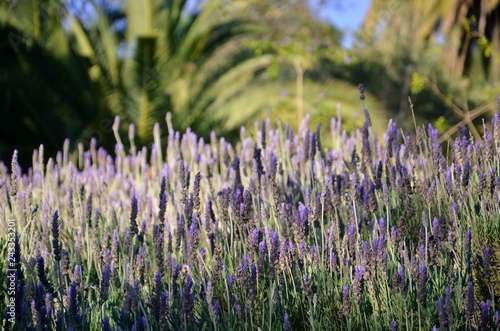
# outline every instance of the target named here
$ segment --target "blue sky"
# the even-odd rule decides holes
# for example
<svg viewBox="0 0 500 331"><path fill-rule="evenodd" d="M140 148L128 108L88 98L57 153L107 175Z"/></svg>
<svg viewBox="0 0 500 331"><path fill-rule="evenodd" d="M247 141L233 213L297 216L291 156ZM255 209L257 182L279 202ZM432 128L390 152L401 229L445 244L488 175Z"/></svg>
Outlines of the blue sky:
<svg viewBox="0 0 500 331"><path fill-rule="evenodd" d="M360 27L372 0L335 0L333 1L327 1L330 5L323 5L323 12L318 16L331 23L344 32L344 38L342 42L343 46L347 48L352 48L354 32ZM319 0L311 0L312 3L317 3Z"/></svg>
<svg viewBox="0 0 500 331"><path fill-rule="evenodd" d="M352 48L354 32L360 27L372 0L309 0L313 7L314 8L319 8L318 16L326 21L330 22L344 32L344 36L342 44L345 48ZM91 6L86 6L87 2L80 0L68 1L73 9L78 8L92 11ZM187 8L191 8L204 0L188 0ZM143 1L141 0L132 0L135 1ZM115 2L111 0L110 3Z"/></svg>

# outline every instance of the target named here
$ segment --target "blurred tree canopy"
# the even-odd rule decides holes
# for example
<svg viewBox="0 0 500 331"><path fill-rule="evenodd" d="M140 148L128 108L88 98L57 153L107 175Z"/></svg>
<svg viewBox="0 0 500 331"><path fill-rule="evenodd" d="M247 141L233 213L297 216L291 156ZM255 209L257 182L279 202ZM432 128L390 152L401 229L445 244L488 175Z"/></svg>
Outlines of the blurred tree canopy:
<svg viewBox="0 0 500 331"><path fill-rule="evenodd" d="M147 1L79 0L18 0L0 3L0 35L6 36L0 40L0 100L2 115L0 123L0 159L8 161L14 148L18 149L22 164L29 165L33 149L43 144L48 155L53 156L61 147L65 138L70 138L73 147L80 142L87 144L92 136L99 144L111 151L115 142L111 128L115 115L121 118L120 133L125 136L130 125L134 125L138 145L151 144L153 123L160 123L164 139L168 131L165 116L170 111L174 130L184 131L189 127L206 139L213 130L231 140L237 136L240 127L268 117L298 126L305 114L310 114L310 124L326 123L336 114L340 103L346 130L358 128L364 120L357 84L365 82L367 92L366 106L372 115L374 130L383 131L390 117L407 127L412 126L408 100L411 95L418 121L431 121L439 127L445 139L451 136L458 125L479 125L478 116L494 111L493 96L498 94L500 39L500 1L422 0L373 0L352 50L341 48L342 33L332 25L321 20L308 0L206 0L198 2L154 0Z"/></svg>
<svg viewBox="0 0 500 331"><path fill-rule="evenodd" d="M111 150L114 142L111 127L114 116L120 116L123 134L134 123L139 145L152 142L152 127L156 122L163 126L162 134L167 135L165 114L170 111L174 129L182 131L189 127L206 138L217 127L218 133L234 137L241 126L266 117L278 117L297 126L306 112L313 114L313 121L318 122L335 115L339 101L353 120L362 113L357 96L356 84L336 81L318 66L320 58L332 58L336 53L331 47L339 48L340 33L330 25L316 19L305 1L281 1L207 0L191 9L186 1L76 1L48 0L30 1L20 0L1 4L0 10L0 29L7 38L1 40L0 53L2 63L0 81L2 111L0 157L8 160L14 147L19 150L21 162L27 164L31 158L31 150L44 143L46 152L52 156L62 145L64 138L70 137L74 147L77 142L87 143L91 136L100 144ZM380 113L379 129L385 126L384 113L372 97L370 106Z"/></svg>
<svg viewBox="0 0 500 331"><path fill-rule="evenodd" d="M420 123L431 121L443 132L442 140L445 140L455 133L458 126L468 125L472 132L479 136L475 127L481 124L480 117L489 116L496 110L496 97L499 93L500 65L500 0L477 0L473 1L453 0L373 0L362 27L357 33L357 42L352 51L353 56L351 64L343 67L335 66L330 69L346 80L356 81L364 76L368 90L375 93L384 106L396 120L407 127L413 126L408 101L409 94L415 105L415 113Z"/></svg>

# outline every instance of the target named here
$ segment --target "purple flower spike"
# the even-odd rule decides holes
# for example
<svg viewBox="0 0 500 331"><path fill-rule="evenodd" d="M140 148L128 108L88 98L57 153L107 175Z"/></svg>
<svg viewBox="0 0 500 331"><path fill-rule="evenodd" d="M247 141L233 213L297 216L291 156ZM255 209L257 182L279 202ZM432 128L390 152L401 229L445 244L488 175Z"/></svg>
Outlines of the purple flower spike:
<svg viewBox="0 0 500 331"><path fill-rule="evenodd" d="M359 304L362 295L364 280L363 282L364 273L364 269L363 265L361 265L355 269L354 286L353 284L354 296L355 301Z"/></svg>
<svg viewBox="0 0 500 331"><path fill-rule="evenodd" d="M341 315L345 317L348 315L349 311L349 287L347 284L343 286L343 292L342 290L343 298L343 303L341 311Z"/></svg>
<svg viewBox="0 0 500 331"><path fill-rule="evenodd" d="M182 298L182 312L185 318L187 323L190 323L193 317L194 307L194 295L192 291L193 283L193 281L190 275L187 275L184 288L183 287Z"/></svg>
<svg viewBox="0 0 500 331"><path fill-rule="evenodd" d="M491 279L491 249L488 247L487 246L484 250L483 269L484 280L487 285L490 283Z"/></svg>
<svg viewBox="0 0 500 331"><path fill-rule="evenodd" d="M418 281L418 285L417 292L419 301L422 303L424 302L426 294L427 271L427 268L425 264L426 263L421 263L419 268Z"/></svg>
<svg viewBox="0 0 500 331"><path fill-rule="evenodd" d="M76 282L72 282L72 283L68 291L68 296L67 294L69 307L68 309L70 318L70 325L78 325L79 323L80 318L79 309L77 298L78 293L77 286Z"/></svg>
<svg viewBox="0 0 500 331"><path fill-rule="evenodd" d="M138 211L138 202L137 198L133 195L131 202L130 224L130 231L132 235L137 235L138 233L138 225L136 219L137 221Z"/></svg>
<svg viewBox="0 0 500 331"><path fill-rule="evenodd" d="M474 286L472 282L469 282L468 287L467 296L466 309L466 313L469 319L474 315L474 307L475 303L474 296Z"/></svg>
<svg viewBox="0 0 500 331"><path fill-rule="evenodd" d="M250 272L249 291L249 296L252 301L257 291L257 268L255 264L253 262L250 266Z"/></svg>
<svg viewBox="0 0 500 331"><path fill-rule="evenodd" d="M102 322L102 330L105 331L111 331L110 323L109 321L109 317L107 316L105 316Z"/></svg>
<svg viewBox="0 0 500 331"><path fill-rule="evenodd" d="M39 257L38 261L37 262L37 267L38 277L40 282L46 290L50 293L55 293L55 289L53 285L51 284L47 278L45 271L45 265L43 257Z"/></svg>
<svg viewBox="0 0 500 331"><path fill-rule="evenodd" d="M292 330L291 325L289 318L289 317L288 313L285 313L284 318L284 331L290 331Z"/></svg>
<svg viewBox="0 0 500 331"><path fill-rule="evenodd" d="M500 143L500 114L498 111L493 117L491 124L494 140L497 145L499 145ZM500 106L500 101L499 104Z"/></svg>
<svg viewBox="0 0 500 331"><path fill-rule="evenodd" d="M103 272L102 274L102 278L100 284L100 296L101 302L105 302L108 299L109 293L110 282L111 270L109 266L107 266Z"/></svg>
<svg viewBox="0 0 500 331"><path fill-rule="evenodd" d="M271 238L270 242L271 248L269 262L271 266L273 266L278 257L279 253L279 246L280 246L278 233L277 233L273 230L271 230Z"/></svg>
<svg viewBox="0 0 500 331"><path fill-rule="evenodd" d="M438 314L440 326L440 330L448 330L448 318L447 313L445 309L445 302L443 298L442 297L438 297L437 306L438 304Z"/></svg>
<svg viewBox="0 0 500 331"><path fill-rule="evenodd" d="M259 254L258 263L257 268L258 266L258 271L259 279L264 276L264 265L267 258L267 248L265 242L260 242L259 245Z"/></svg>
<svg viewBox="0 0 500 331"><path fill-rule="evenodd" d="M54 258L57 262L61 260L61 247L59 239L59 220L58 211L55 211L53 215L52 224L52 233L53 239L52 241Z"/></svg>
<svg viewBox="0 0 500 331"><path fill-rule="evenodd" d="M311 283L312 285L311 279L306 275L304 275L303 278L303 293L304 297L308 299L312 299L313 293Z"/></svg>
<svg viewBox="0 0 500 331"><path fill-rule="evenodd" d="M164 176L163 175L160 188L159 199L159 205L158 222L161 224L165 223L164 222L165 214L167 201L166 188L166 177Z"/></svg>
<svg viewBox="0 0 500 331"><path fill-rule="evenodd" d="M242 261L238 266L236 272L236 277L238 281L239 286L242 288L248 288L248 277L249 261L247 256L245 256Z"/></svg>
<svg viewBox="0 0 500 331"><path fill-rule="evenodd" d="M259 229L254 229L251 234L249 243L250 247L252 250L256 248L257 248L258 245L261 238L261 233Z"/></svg>
<svg viewBox="0 0 500 331"><path fill-rule="evenodd" d="M391 321L390 324L390 330L392 331L396 331L397 329L397 323L395 321Z"/></svg>
<svg viewBox="0 0 500 331"><path fill-rule="evenodd" d="M491 304L490 300L485 301L487 302L482 302L481 305L481 312L480 329L478 330L484 331L493 330L487 325L489 325L490 319L490 310Z"/></svg>

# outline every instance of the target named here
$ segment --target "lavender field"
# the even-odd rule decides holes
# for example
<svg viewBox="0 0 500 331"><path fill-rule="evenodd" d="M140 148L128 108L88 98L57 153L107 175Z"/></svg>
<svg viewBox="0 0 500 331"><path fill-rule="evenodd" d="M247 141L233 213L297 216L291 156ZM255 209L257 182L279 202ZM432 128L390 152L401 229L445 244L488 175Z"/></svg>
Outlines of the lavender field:
<svg viewBox="0 0 500 331"><path fill-rule="evenodd" d="M0 169L1 268L3 280L1 292L7 294L1 305L1 323L6 330L429 330L500 330L500 113L496 113L491 123L485 124L483 139L479 141L462 128L452 145L442 151L437 130L430 126L406 134L390 123L384 135L373 134L368 117L362 129L349 134L342 130L339 117L320 128L310 128L306 119L297 132L266 120L252 137L242 128L239 142L233 146L213 134L208 142L191 133L168 132L168 146L161 146L157 138L151 151L135 147L133 126L127 142L117 141L114 158L93 143L86 149L70 155L68 142L55 159L44 159L43 146L34 152L32 168L21 170L13 154L11 170L3 163ZM18 232L14 239L9 230L13 225Z"/></svg>

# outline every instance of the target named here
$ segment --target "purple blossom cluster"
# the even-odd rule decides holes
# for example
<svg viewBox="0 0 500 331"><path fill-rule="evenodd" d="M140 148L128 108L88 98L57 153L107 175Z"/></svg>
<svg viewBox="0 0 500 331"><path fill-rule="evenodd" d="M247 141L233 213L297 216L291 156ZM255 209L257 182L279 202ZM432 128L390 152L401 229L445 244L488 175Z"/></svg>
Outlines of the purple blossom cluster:
<svg viewBox="0 0 500 331"><path fill-rule="evenodd" d="M295 134L291 128L273 129L269 122L263 122L255 140L242 129L239 142L233 145L213 134L208 142L188 130L185 134L169 130L166 146L154 145L151 151L116 145L115 158L91 142L89 150L71 154L67 147L55 157L44 161L43 148L34 151L32 168L20 169L14 152L10 170L1 163L0 212L2 221L16 219L18 231L13 254L15 318L2 317L4 329L43 330L144 330L157 329L188 330L280 329L289 330L366 328L377 325L383 330L403 330L425 325L448 329L494 330L499 328L500 194L500 115L496 114L490 128L485 124L483 139L476 142L461 128L447 155L442 152L438 131L431 126L417 130L417 137L400 131L393 122L381 136L373 133L367 112L364 127L351 133L341 130L340 119L333 119L330 130L309 130L307 118Z"/></svg>

